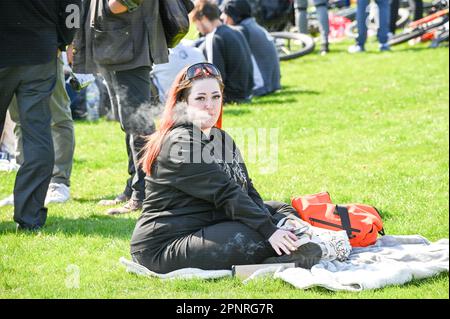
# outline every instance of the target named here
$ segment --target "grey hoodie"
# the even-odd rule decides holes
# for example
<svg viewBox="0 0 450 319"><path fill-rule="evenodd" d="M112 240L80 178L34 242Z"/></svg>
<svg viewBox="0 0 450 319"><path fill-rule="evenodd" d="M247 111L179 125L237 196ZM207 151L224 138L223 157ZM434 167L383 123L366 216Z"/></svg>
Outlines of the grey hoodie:
<svg viewBox="0 0 450 319"><path fill-rule="evenodd" d="M280 66L278 55L273 39L267 31L256 22L255 18L247 18L240 22L236 27L238 29L244 34L248 43L257 66L254 69L255 74L260 73L263 81L262 86L254 88L254 95L259 96L274 92L275 91L281 89L280 80L281 79Z"/></svg>

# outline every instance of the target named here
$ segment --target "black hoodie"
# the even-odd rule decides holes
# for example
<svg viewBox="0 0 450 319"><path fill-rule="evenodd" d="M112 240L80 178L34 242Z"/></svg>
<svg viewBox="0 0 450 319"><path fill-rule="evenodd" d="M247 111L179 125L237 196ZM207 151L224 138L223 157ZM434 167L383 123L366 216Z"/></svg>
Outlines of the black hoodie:
<svg viewBox="0 0 450 319"><path fill-rule="evenodd" d="M150 249L156 252L162 249L175 239L186 236L202 228L219 222L232 220L240 222L259 232L267 240L277 229L276 222L265 207L263 201L253 185L239 151L231 137L222 130L215 128L211 130L211 137L207 138L197 127L187 123L176 125L166 138L161 151L152 169L152 175L146 178L146 197L142 214L137 222L131 241L131 253L146 249Z"/></svg>

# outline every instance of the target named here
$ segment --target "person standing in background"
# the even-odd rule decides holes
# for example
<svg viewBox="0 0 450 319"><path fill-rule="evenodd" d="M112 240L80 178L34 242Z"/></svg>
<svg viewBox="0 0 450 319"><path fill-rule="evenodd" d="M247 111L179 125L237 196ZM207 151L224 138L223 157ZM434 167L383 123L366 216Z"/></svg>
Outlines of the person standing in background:
<svg viewBox="0 0 450 319"><path fill-rule="evenodd" d="M54 153L51 130L50 98L55 87L57 76L57 49L65 50L66 45L72 41L76 28L68 25L66 21L72 13L72 9L79 7L81 0L1 0L0 6L0 133L3 129L6 112L14 96L16 96L23 140L23 153L24 161L17 173L14 188L14 220L17 224L17 230L38 230L44 226L47 218L47 209L44 204L54 165Z"/></svg>
<svg viewBox="0 0 450 319"><path fill-rule="evenodd" d="M366 22L369 14L369 6L370 0L357 0L357 18L358 36L356 40L356 44L349 47L348 50L349 53L357 53L365 51L365 45L367 38L367 32L368 30ZM390 0L375 0L378 7L379 21L379 27L377 32L377 36L379 43L379 49L381 52L386 51L391 51L388 42L388 37L390 21Z"/></svg>
<svg viewBox="0 0 450 319"><path fill-rule="evenodd" d="M329 52L329 29L328 4L328 0L314 0L316 11L318 18L321 37L321 45L320 52L323 56ZM308 15L307 17L308 0L295 0L294 6L296 13L296 22L299 32L305 34L309 34L308 27Z"/></svg>
<svg viewBox="0 0 450 319"><path fill-rule="evenodd" d="M126 134L125 138L129 155L128 168L134 167L136 171L131 181L131 198L122 193L112 200L113 205L127 200L124 206L107 210L107 214L123 214L141 210L145 191L144 173L138 168L139 154L141 149L145 143L145 137L153 133L155 128L152 112L150 84L151 85L150 73L153 64L168 63L168 51L162 22L159 13L159 1L129 0L92 0L85 3L81 29L77 34L73 44L73 70L77 73L91 74L101 73L105 79L110 98L121 125Z"/></svg>
<svg viewBox="0 0 450 319"><path fill-rule="evenodd" d="M70 101L65 88L64 65L60 56L57 60L57 79L55 88L50 99L51 129L55 155L55 161L52 176L45 200L45 204L54 203L64 203L70 199L70 179L72 170L75 142L74 129L70 106ZM23 147L23 141L18 107L16 98L13 98L12 102L9 108L11 118L16 124L14 131L17 139L16 158L16 162L21 166L24 160ZM14 205L14 196L12 195L0 202L0 207L6 205Z"/></svg>

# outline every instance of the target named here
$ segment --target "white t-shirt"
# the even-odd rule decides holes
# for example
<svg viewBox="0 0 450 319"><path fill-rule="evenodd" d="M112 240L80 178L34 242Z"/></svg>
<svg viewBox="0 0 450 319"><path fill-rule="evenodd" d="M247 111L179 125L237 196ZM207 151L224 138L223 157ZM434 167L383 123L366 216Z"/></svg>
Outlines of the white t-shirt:
<svg viewBox="0 0 450 319"><path fill-rule="evenodd" d="M154 83L158 89L160 100L163 104L165 102L168 92L174 80L179 72L185 67L198 63L205 62L205 58L200 49L189 46L187 41L184 40L174 48L169 50L169 63L154 65L151 73Z"/></svg>

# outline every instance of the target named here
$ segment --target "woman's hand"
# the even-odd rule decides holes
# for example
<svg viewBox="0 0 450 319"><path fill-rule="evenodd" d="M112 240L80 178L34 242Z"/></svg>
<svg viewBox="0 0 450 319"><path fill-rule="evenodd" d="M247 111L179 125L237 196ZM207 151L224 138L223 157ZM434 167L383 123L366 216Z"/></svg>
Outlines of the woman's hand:
<svg viewBox="0 0 450 319"><path fill-rule="evenodd" d="M291 251L295 251L300 245L300 243L297 238L295 234L290 231L279 229L275 231L269 239L269 242L278 255L282 255L282 251L287 254L290 255Z"/></svg>

